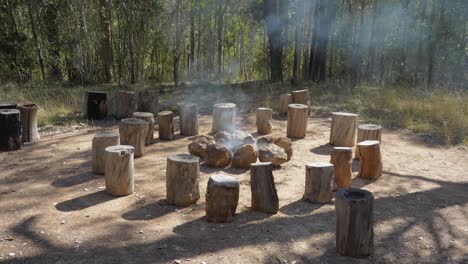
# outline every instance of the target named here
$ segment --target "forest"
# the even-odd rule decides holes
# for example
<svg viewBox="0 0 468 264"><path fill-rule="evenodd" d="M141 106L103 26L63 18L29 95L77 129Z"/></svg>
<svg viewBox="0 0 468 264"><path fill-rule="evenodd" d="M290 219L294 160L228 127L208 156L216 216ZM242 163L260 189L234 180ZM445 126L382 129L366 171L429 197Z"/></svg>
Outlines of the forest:
<svg viewBox="0 0 468 264"><path fill-rule="evenodd" d="M338 81L352 87L364 83L404 85L414 87L441 87L467 88L467 67L466 32L468 2L464 0L282 0L106 0L3 0L0 9L0 78L3 82L12 81L26 82L31 80L60 81L81 85L105 83L131 84L146 80L175 83L205 81L235 82L253 80L289 81L293 83Z"/></svg>

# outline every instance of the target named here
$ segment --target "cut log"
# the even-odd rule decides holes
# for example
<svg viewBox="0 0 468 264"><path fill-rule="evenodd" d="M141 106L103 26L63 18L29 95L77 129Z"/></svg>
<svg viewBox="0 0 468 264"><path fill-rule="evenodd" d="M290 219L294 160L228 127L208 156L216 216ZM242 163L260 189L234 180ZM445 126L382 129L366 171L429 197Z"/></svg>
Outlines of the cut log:
<svg viewBox="0 0 468 264"><path fill-rule="evenodd" d="M226 131L232 133L235 129L236 106L236 104L230 103L220 103L213 106L213 116L212 133L215 133L219 131Z"/></svg>
<svg viewBox="0 0 468 264"><path fill-rule="evenodd" d="M37 125L37 118L38 108L36 104L21 104L17 106L20 111L20 118L22 126L22 138L23 142L37 142L40 138Z"/></svg>
<svg viewBox="0 0 468 264"><path fill-rule="evenodd" d="M336 112L332 114L332 119L330 135L330 144L335 146L344 147L353 147L355 144L355 140L357 120L357 114L346 113L342 112Z"/></svg>
<svg viewBox="0 0 468 264"><path fill-rule="evenodd" d="M303 138L306 136L308 116L307 111L307 106L302 104L290 104L288 107L287 130L287 136L290 138Z"/></svg>
<svg viewBox="0 0 468 264"><path fill-rule="evenodd" d="M198 105L194 103L179 103L178 108L180 115L179 120L180 118L180 134L186 136L193 136L198 135L199 126L198 117Z"/></svg>
<svg viewBox="0 0 468 264"><path fill-rule="evenodd" d="M258 108L256 114L256 120L257 132L260 134L270 134L272 130L272 126L270 122L272 118L273 112L273 110L269 108Z"/></svg>
<svg viewBox="0 0 468 264"><path fill-rule="evenodd" d="M376 140L380 142L381 142L382 128L380 125L370 124L362 124L357 127L357 137L356 144L357 144L363 141L370 140ZM359 148L356 148L355 154L355 158L358 159L360 158L360 153Z"/></svg>
<svg viewBox="0 0 468 264"><path fill-rule="evenodd" d="M130 145L134 147L134 155L136 159L144 155L145 151L145 145L149 123L143 120L134 118L125 118L127 119L122 119L119 125L120 140L122 145Z"/></svg>
<svg viewBox="0 0 468 264"><path fill-rule="evenodd" d="M341 189L336 192L335 199L336 227L336 250L338 254L351 257L365 257L371 255L373 252L373 208L374 198L372 193L366 190L349 188L350 189Z"/></svg>
<svg viewBox="0 0 468 264"><path fill-rule="evenodd" d="M344 188L348 188L351 186L352 172L352 148L346 147L334 147L331 156L331 162L334 166L334 184L335 182L334 190Z"/></svg>
<svg viewBox="0 0 468 264"><path fill-rule="evenodd" d="M0 101L0 109L16 109L17 105L17 103L12 101Z"/></svg>
<svg viewBox="0 0 468 264"><path fill-rule="evenodd" d="M137 96L135 92L127 91L119 91L111 97L111 101L109 105L110 108L109 111L111 115L118 119L128 118L132 117L134 112L137 112L138 104Z"/></svg>
<svg viewBox="0 0 468 264"><path fill-rule="evenodd" d="M153 143L154 141L154 127L155 123L154 114L149 112L136 112L132 114L134 118L143 120L149 123L148 126L147 134L145 140L145 145L149 145Z"/></svg>
<svg viewBox="0 0 468 264"><path fill-rule="evenodd" d="M186 206L194 204L198 201L200 197L199 190L200 158L189 154L176 154L167 157L166 180L166 191L167 203L179 206Z"/></svg>
<svg viewBox="0 0 468 264"><path fill-rule="evenodd" d="M105 118L107 115L107 94L106 92L96 91L88 91L87 93L86 102L87 100L86 107L86 115L88 120L99 120Z"/></svg>
<svg viewBox="0 0 468 264"><path fill-rule="evenodd" d="M17 150L21 149L22 145L22 133L20 117L20 111L16 109L0 109L0 150L11 151Z"/></svg>
<svg viewBox="0 0 468 264"><path fill-rule="evenodd" d="M158 123L159 139L164 140L173 140L174 138L174 125L173 121L174 113L171 111L163 111L158 113Z"/></svg>
<svg viewBox="0 0 468 264"><path fill-rule="evenodd" d="M206 195L206 204L205 208L207 220L211 222L228 222L232 220L235 215L238 203L239 197L239 182L235 177L219 174L211 175L208 181Z"/></svg>
<svg viewBox="0 0 468 264"><path fill-rule="evenodd" d="M309 201L313 203L329 203L333 196L332 188L333 186L334 166L330 163L314 163L310 164L307 164L306 167L305 192L303 196L303 200Z"/></svg>
<svg viewBox="0 0 468 264"><path fill-rule="evenodd" d="M272 162L260 162L251 164L250 175L251 195L252 210L266 213L275 214L279 211L279 201L275 185L274 178L272 171Z"/></svg>
<svg viewBox="0 0 468 264"><path fill-rule="evenodd" d="M302 104L307 106L307 115L309 116L311 111L310 110L310 98L308 90L297 90L291 92L291 96L292 104Z"/></svg>
<svg viewBox="0 0 468 264"><path fill-rule="evenodd" d="M357 147L360 152L360 157L358 177L374 180L378 178L382 175L382 162L380 148L380 142L376 140L369 140L358 143Z"/></svg>
<svg viewBox="0 0 468 264"><path fill-rule="evenodd" d="M157 115L159 111L159 90L157 89L154 89L150 90L144 90L138 91L138 110L142 112L148 112L154 114L152 115Z"/></svg>
<svg viewBox="0 0 468 264"><path fill-rule="evenodd" d="M127 145L108 146L105 150L106 159L105 176L106 192L114 196L123 196L131 194L134 192L134 147Z"/></svg>
<svg viewBox="0 0 468 264"><path fill-rule="evenodd" d="M105 167L106 156L105 149L108 147L118 145L120 144L120 137L117 132L109 131L101 131L97 132L92 141L92 172L95 174L104 174L106 166Z"/></svg>
<svg viewBox="0 0 468 264"><path fill-rule="evenodd" d="M291 94L287 93L289 94L281 94L280 96L279 109L279 113L282 114L287 114L288 110L288 105L292 103L292 99Z"/></svg>

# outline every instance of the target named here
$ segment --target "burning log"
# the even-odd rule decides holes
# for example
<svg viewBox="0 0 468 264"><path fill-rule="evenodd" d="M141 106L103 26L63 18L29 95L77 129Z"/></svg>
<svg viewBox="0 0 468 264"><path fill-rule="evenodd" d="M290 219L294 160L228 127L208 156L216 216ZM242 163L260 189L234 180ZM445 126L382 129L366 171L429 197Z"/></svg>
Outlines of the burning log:
<svg viewBox="0 0 468 264"><path fill-rule="evenodd" d="M206 165L212 167L226 167L230 165L232 156L231 151L225 147L217 144L212 144L207 147L207 156Z"/></svg>
<svg viewBox="0 0 468 264"><path fill-rule="evenodd" d="M163 111L159 113L158 114L158 121L159 139L164 140L173 140L174 138L174 126L173 121L174 113L171 111Z"/></svg>
<svg viewBox="0 0 468 264"><path fill-rule="evenodd" d="M145 151L145 145L149 123L143 120L134 118L125 118L127 119L122 119L119 125L119 131L121 139L121 145L130 145L134 147L134 157L138 158L144 155Z"/></svg>
<svg viewBox="0 0 468 264"><path fill-rule="evenodd" d="M358 177L374 180L378 178L382 175L382 164L380 148L380 142L376 140L368 140L358 143L357 147L360 152L360 165L358 175Z"/></svg>
<svg viewBox="0 0 468 264"><path fill-rule="evenodd" d="M373 206L374 198L372 193L366 190L349 188L350 189L342 189L337 191L335 196L336 230L336 250L338 254L351 257L363 257L371 255L373 252Z"/></svg>
<svg viewBox="0 0 468 264"><path fill-rule="evenodd" d="M310 113L310 99L308 90L295 90L297 91L292 91L291 94L292 104L302 104L307 106L307 114L309 117Z"/></svg>
<svg viewBox="0 0 468 264"><path fill-rule="evenodd" d="M131 194L134 192L134 147L127 145L108 146L105 150L106 155L105 160L106 158L105 176L106 192L114 196L123 196Z"/></svg>
<svg viewBox="0 0 468 264"><path fill-rule="evenodd" d="M167 203L179 206L187 206L195 203L200 199L199 188L199 181L198 181L200 172L199 157L187 154L175 154L167 157L166 182L166 189Z"/></svg>
<svg viewBox="0 0 468 264"><path fill-rule="evenodd" d="M303 138L306 136L307 124L308 115L307 112L308 106L301 104L290 104L288 107L287 130L287 136L290 138Z"/></svg>
<svg viewBox="0 0 468 264"><path fill-rule="evenodd" d="M260 134L270 134L272 130L272 126L270 122L272 118L273 113L272 109L268 108L258 108L257 111L256 116L256 120L257 132Z"/></svg>
<svg viewBox="0 0 468 264"><path fill-rule="evenodd" d="M334 147L331 156L331 162L334 166L334 180L336 187L340 189L343 188L347 188L351 186L352 172L352 148L346 147Z"/></svg>
<svg viewBox="0 0 468 264"><path fill-rule="evenodd" d="M252 200L251 198L252 206L253 210L262 212L267 213L276 214L279 209L279 202L273 176L272 169L272 162L261 162L259 163L252 163L250 173Z"/></svg>
<svg viewBox="0 0 468 264"><path fill-rule="evenodd" d="M279 109L279 113L282 114L286 114L288 111L288 105L292 103L292 98L290 93L286 94L281 94L280 96Z"/></svg>
<svg viewBox="0 0 468 264"><path fill-rule="evenodd" d="M355 144L355 140L357 119L357 115L355 114L340 112L332 113L332 119L330 135L330 144L335 146L346 147L353 147Z"/></svg>
<svg viewBox="0 0 468 264"><path fill-rule="evenodd" d="M305 192L303 196L303 200L309 201L313 203L329 203L333 196L332 188L333 184L334 168L333 164L329 163L313 163L311 164L306 164L306 169Z"/></svg>
<svg viewBox="0 0 468 264"><path fill-rule="evenodd" d="M235 152L233 156L231 161L231 165L236 168L246 168L246 169L250 168L251 164L256 162L258 157L258 153L253 145L249 144L247 144L238 148Z"/></svg>
<svg viewBox="0 0 468 264"><path fill-rule="evenodd" d="M198 135L199 126L198 117L198 105L193 103L180 103L178 106L179 111L180 115L180 131L181 135L189 136L193 136Z"/></svg>
<svg viewBox="0 0 468 264"><path fill-rule="evenodd" d="M119 91L112 97L112 101L110 104L110 111L113 116L118 119L127 118L132 117L134 112L137 112L138 104L137 96L135 92L127 91Z"/></svg>
<svg viewBox="0 0 468 264"><path fill-rule="evenodd" d="M16 109L0 109L0 150L12 151L21 149L22 145L21 120L20 122L20 111Z"/></svg>
<svg viewBox="0 0 468 264"><path fill-rule="evenodd" d="M89 91L88 90L86 99L87 103L86 114L88 120L97 120L105 118L107 115L107 94L106 92L96 91Z"/></svg>
<svg viewBox="0 0 468 264"><path fill-rule="evenodd" d="M207 147L212 144L215 144L215 140L211 136L207 135L203 135L188 145L189 154L197 156L201 158L206 158L207 154Z"/></svg>
<svg viewBox="0 0 468 264"><path fill-rule="evenodd" d="M134 114L133 112L133 117L137 119L143 120L147 122L148 122L148 128L147 133L145 139L145 144L146 146L152 144L154 140L154 126L155 122L154 115L153 113L145 112L135 112Z"/></svg>
<svg viewBox="0 0 468 264"><path fill-rule="evenodd" d="M106 154L105 149L108 147L118 145L120 144L120 136L118 133L111 131L103 131L96 133L92 141L92 172L95 174L104 174L106 166L106 160L105 158Z"/></svg>
<svg viewBox="0 0 468 264"><path fill-rule="evenodd" d="M357 138L356 143L359 143L363 141L370 140L376 140L380 142L381 142L382 128L380 125L370 124L362 124L357 127ZM359 148L356 148L355 154L355 158L358 159L360 158L360 153Z"/></svg>
<svg viewBox="0 0 468 264"><path fill-rule="evenodd" d="M206 212L207 220L211 222L228 222L232 220L235 215L238 203L239 197L239 181L233 177L220 174L217 174L210 176L207 186L206 199L206 206L205 208Z"/></svg>
<svg viewBox="0 0 468 264"><path fill-rule="evenodd" d="M37 121L37 116L38 108L36 104L22 104L17 107L20 112L20 118L22 126L22 138L23 142L35 142L39 141L40 137L38 132Z"/></svg>
<svg viewBox="0 0 468 264"><path fill-rule="evenodd" d="M215 104L213 108L213 116L212 133L217 133L215 132L222 131L233 132L235 129L236 106L236 105L232 103L218 103L220 104Z"/></svg>

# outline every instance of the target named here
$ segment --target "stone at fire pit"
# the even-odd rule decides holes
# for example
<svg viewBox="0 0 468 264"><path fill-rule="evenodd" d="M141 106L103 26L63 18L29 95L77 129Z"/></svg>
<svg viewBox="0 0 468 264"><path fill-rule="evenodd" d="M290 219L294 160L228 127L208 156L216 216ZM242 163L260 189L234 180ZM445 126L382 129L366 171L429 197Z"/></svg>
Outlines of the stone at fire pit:
<svg viewBox="0 0 468 264"><path fill-rule="evenodd" d="M206 150L207 154L207 158L206 165L212 167L226 167L230 164L232 156L230 150L223 146L216 144L209 144Z"/></svg>
<svg viewBox="0 0 468 264"><path fill-rule="evenodd" d="M286 162L287 162L287 155L285 151L280 147L274 144L265 144L260 146L259 147L258 152L259 156L259 160L262 162L271 162L274 166L278 166Z"/></svg>
<svg viewBox="0 0 468 264"><path fill-rule="evenodd" d="M215 140L211 136L207 135L203 135L188 145L188 149L190 154L197 156L201 158L205 158L207 155L207 149L208 145L215 144Z"/></svg>
<svg viewBox="0 0 468 264"><path fill-rule="evenodd" d="M233 152L234 152L240 147L247 144L255 144L255 140L251 134L238 130L235 131L235 132L231 134L231 133L223 131L217 132L213 137L216 142L216 144L223 146L229 149Z"/></svg>
<svg viewBox="0 0 468 264"><path fill-rule="evenodd" d="M233 156L231 165L234 167L239 168L250 168L250 164L255 162L257 161L258 153L253 145L249 144L247 144L242 146L237 149Z"/></svg>
<svg viewBox="0 0 468 264"><path fill-rule="evenodd" d="M276 145L282 148L283 148L287 155L287 160L288 162L291 158L293 154L293 152L292 143L290 139L286 137L277 137L274 142L275 144Z"/></svg>
<svg viewBox="0 0 468 264"><path fill-rule="evenodd" d="M218 131L213 137L217 145L223 146L230 149L232 140L232 135L229 133L225 131Z"/></svg>

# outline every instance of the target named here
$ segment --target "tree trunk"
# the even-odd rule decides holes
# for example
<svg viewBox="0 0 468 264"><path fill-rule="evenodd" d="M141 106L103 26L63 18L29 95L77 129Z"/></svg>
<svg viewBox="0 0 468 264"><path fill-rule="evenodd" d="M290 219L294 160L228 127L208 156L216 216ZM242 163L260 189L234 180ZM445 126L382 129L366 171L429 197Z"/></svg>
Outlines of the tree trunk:
<svg viewBox="0 0 468 264"><path fill-rule="evenodd" d="M381 142L382 127L380 125L368 124L362 124L357 127L357 135L356 144L357 144L363 141L370 140L376 140L380 142ZM355 154L355 158L359 160L360 154L359 148L356 148Z"/></svg>
<svg viewBox="0 0 468 264"><path fill-rule="evenodd" d="M331 145L343 147L353 147L355 144L355 140L357 120L357 114L346 113L342 112L336 112L332 114L332 120L330 134L330 140L329 142Z"/></svg>
<svg viewBox="0 0 468 264"><path fill-rule="evenodd" d="M275 185L274 178L272 171L272 162L260 162L258 163L252 163L250 171L250 181L252 198L251 200L252 206L252 210L266 213L275 214L279 211L279 201Z"/></svg>
<svg viewBox="0 0 468 264"><path fill-rule="evenodd" d="M335 197L336 231L336 250L338 254L351 257L363 257L371 255L373 252L373 206L374 198L372 193L366 190L349 188L350 189L342 189L337 191Z"/></svg>
<svg viewBox="0 0 468 264"><path fill-rule="evenodd" d="M188 136L193 136L198 135L199 131L198 110L198 105L194 103L179 103L178 105L179 113L180 127L180 131L181 135Z"/></svg>
<svg viewBox="0 0 468 264"><path fill-rule="evenodd" d="M145 121L139 119L133 118L125 118L127 119L122 119L119 125L120 140L122 145L130 145L134 147L134 155L136 159L143 156L145 152L145 143L147 136L147 134L149 123Z"/></svg>
<svg viewBox="0 0 468 264"><path fill-rule="evenodd" d="M159 113L158 114L158 121L159 139L164 140L173 140L174 138L174 126L173 121L174 113L171 111L164 111Z"/></svg>
<svg viewBox="0 0 468 264"><path fill-rule="evenodd" d="M270 63L270 67L271 81L276 82L283 81L283 64L282 60L283 54L283 26L281 23L280 15L279 15L282 11L279 6L276 0L264 0L263 3L268 39L268 43Z"/></svg>
<svg viewBox="0 0 468 264"><path fill-rule="evenodd" d="M257 132L260 134L267 135L265 134L270 134L272 130L272 126L270 122L272 118L273 112L273 110L269 108L258 108L256 114L256 120Z"/></svg>
<svg viewBox="0 0 468 264"><path fill-rule="evenodd" d="M126 145L119 145L115 146L110 146L105 149L106 160L105 175L106 192L113 196L123 196L131 194L134 192L134 147Z"/></svg>
<svg viewBox="0 0 468 264"><path fill-rule="evenodd" d="M40 138L37 125L37 113L39 108L34 104L22 104L17 106L20 111L20 118L22 126L22 142L37 142Z"/></svg>
<svg viewBox="0 0 468 264"><path fill-rule="evenodd" d="M189 76L192 78L195 71L194 63L195 57L195 6L196 2L197 1L193 0L191 1L190 20L190 45L189 64Z"/></svg>
<svg viewBox="0 0 468 264"><path fill-rule="evenodd" d="M334 181L336 186L337 187L333 189L349 188L351 186L352 174L352 148L348 147L334 147L331 155L331 159L330 163L334 164Z"/></svg>
<svg viewBox="0 0 468 264"><path fill-rule="evenodd" d="M232 221L235 214L238 203L239 197L239 182L235 177L219 174L211 175L208 181L206 195L206 203L205 208L206 212L207 220L211 222L227 222Z"/></svg>
<svg viewBox="0 0 468 264"><path fill-rule="evenodd" d="M286 114L288 111L288 105L292 103L292 99L291 94L287 93L289 94L281 94L280 96L279 109L279 113L282 114Z"/></svg>
<svg viewBox="0 0 468 264"><path fill-rule="evenodd" d="M58 22L58 4L53 1L48 1L45 5L45 17L44 15L46 30L46 34L49 47L48 53L49 75L50 80L62 80L61 65L60 46Z"/></svg>
<svg viewBox="0 0 468 264"><path fill-rule="evenodd" d="M88 120L97 120L105 118L107 115L107 94L106 92L94 91L88 91L87 93L86 102L87 100L86 107L86 116Z"/></svg>
<svg viewBox="0 0 468 264"><path fill-rule="evenodd" d="M106 167L106 155L105 148L112 146L120 145L120 136L118 133L111 131L100 131L102 132L97 132L92 141L92 172L95 174L104 174Z"/></svg>
<svg viewBox="0 0 468 264"><path fill-rule="evenodd" d="M235 126L236 110L236 104L230 103L221 103L213 105L213 112L212 117L213 115L212 133L215 133L219 131L224 131L231 132L235 131L236 125Z"/></svg>
<svg viewBox="0 0 468 264"><path fill-rule="evenodd" d="M179 84L179 75L180 55L182 32L183 30L181 24L181 0L176 0L175 21L175 43L173 59L174 66L173 69L173 77L175 85L178 86Z"/></svg>
<svg viewBox="0 0 468 264"><path fill-rule="evenodd" d="M36 22L34 21L34 17L32 11L32 0L27 0L27 2L28 14L31 26L31 29L35 45L37 57L38 57L38 62L40 67L41 73L41 79L44 81L46 77L45 72L44 60L42 54L39 43L36 30Z"/></svg>
<svg viewBox="0 0 468 264"><path fill-rule="evenodd" d="M166 180L166 191L167 203L179 206L186 206L194 204L200 199L199 188L200 162L199 157L187 154L175 154L167 157Z"/></svg>
<svg viewBox="0 0 468 264"><path fill-rule="evenodd" d="M360 164L359 171L357 176L362 178L374 180L378 178L382 175L382 162L380 148L380 142L376 140L369 140L358 143L357 147L359 148L360 156Z"/></svg>
<svg viewBox="0 0 468 264"><path fill-rule="evenodd" d="M308 116L307 112L308 108L306 105L298 104L289 104L288 108L287 127L287 137L292 138L302 138L306 137Z"/></svg>
<svg viewBox="0 0 468 264"><path fill-rule="evenodd" d="M224 15L223 8L223 0L217 0L217 27L216 29L217 33L217 37L216 41L217 45L217 70L218 78L222 77L221 76L222 70L222 63L223 47L222 43L223 25L223 19Z"/></svg>
<svg viewBox="0 0 468 264"><path fill-rule="evenodd" d="M145 145L147 146L153 143L154 141L154 130L155 120L154 115L153 113L145 112L137 112L133 113L133 118L139 119L144 121L148 122L148 126L147 133L145 139Z"/></svg>
<svg viewBox="0 0 468 264"><path fill-rule="evenodd" d="M112 82L112 67L113 63L112 56L112 10L112 0L99 0L99 16L101 29L100 40L100 54L104 79L105 82Z"/></svg>
<svg viewBox="0 0 468 264"><path fill-rule="evenodd" d="M16 109L0 109L0 150L11 151L17 150L21 149L22 145L21 120L20 122L20 111Z"/></svg>
<svg viewBox="0 0 468 264"><path fill-rule="evenodd" d="M306 164L306 169L305 192L303 196L303 200L309 201L313 203L329 203L333 197L333 188L334 168L333 164L329 163L314 163L310 164Z"/></svg>

